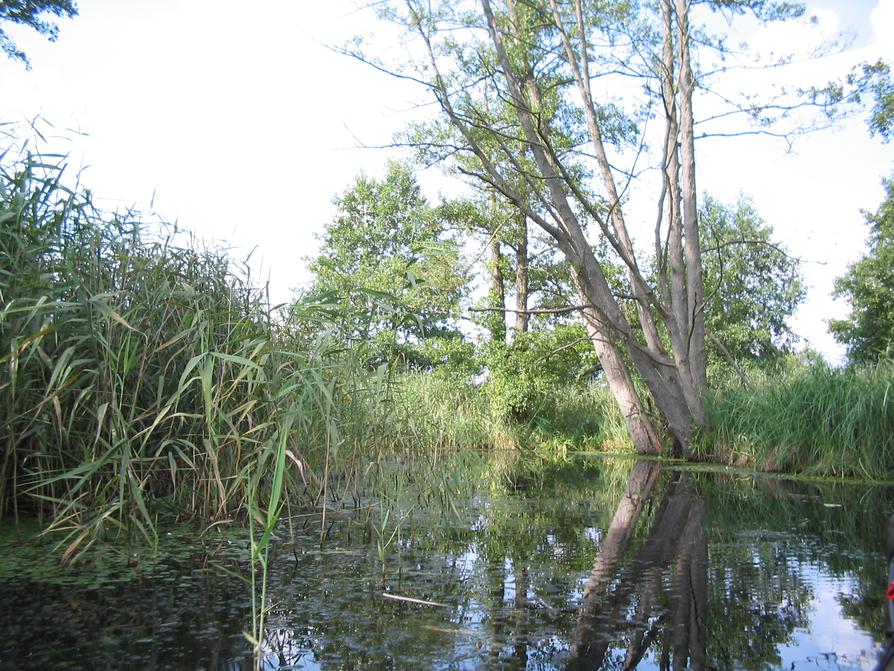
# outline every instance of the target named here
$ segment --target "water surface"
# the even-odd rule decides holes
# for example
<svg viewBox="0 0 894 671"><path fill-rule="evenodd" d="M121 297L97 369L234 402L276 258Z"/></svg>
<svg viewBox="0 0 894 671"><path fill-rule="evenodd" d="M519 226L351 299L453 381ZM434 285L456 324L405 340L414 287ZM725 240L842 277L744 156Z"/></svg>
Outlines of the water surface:
<svg viewBox="0 0 894 671"><path fill-rule="evenodd" d="M894 490L888 487L790 481L725 471L680 471L656 463L591 459L542 468L512 482L485 466L455 471L450 496L402 486L390 493L388 503L328 510L324 524L319 511L306 511L281 526L271 567L264 665L268 669L683 669L871 669L887 625L884 600L886 574L882 556L884 523L894 504ZM251 628L251 591L228 571L247 573L243 535L217 536L211 531L200 538L162 537L158 561L150 570L95 573L98 566L30 572L22 560L0 564L0 667L31 669L177 668L190 669L250 669L252 652L242 632ZM3 553L14 554L8 540Z"/></svg>

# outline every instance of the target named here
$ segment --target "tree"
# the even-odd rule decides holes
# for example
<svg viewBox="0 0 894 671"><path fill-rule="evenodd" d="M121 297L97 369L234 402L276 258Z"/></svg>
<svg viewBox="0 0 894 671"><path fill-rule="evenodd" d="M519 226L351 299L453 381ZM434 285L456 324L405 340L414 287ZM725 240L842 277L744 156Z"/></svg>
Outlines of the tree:
<svg viewBox="0 0 894 671"><path fill-rule="evenodd" d="M55 41L58 36L58 26L42 17L47 14L62 18L74 18L78 12L77 4L72 0L4 0L0 5L0 22L5 22L28 26L47 38L51 41ZM3 28L0 28L0 47L6 55L13 59L21 62L30 70L30 62L23 50L19 49Z"/></svg>
<svg viewBox="0 0 894 671"><path fill-rule="evenodd" d="M882 60L878 60L872 63L865 62L855 66L843 80L831 82L822 87L810 89L810 95L834 115L834 110L842 103L861 106L867 98L872 101L872 107L866 121L872 136L878 135L886 144L894 135L894 81L892 81L890 64Z"/></svg>
<svg viewBox="0 0 894 671"><path fill-rule="evenodd" d="M743 198L733 207L726 206L711 198L705 197L700 213L706 297L706 327L711 335L710 346L714 360L730 358L736 361L750 360L765 365L789 351L796 338L786 323L805 296L798 260L790 256L772 239L774 229L764 222L750 201Z"/></svg>
<svg viewBox="0 0 894 671"><path fill-rule="evenodd" d="M424 198L414 175L405 165L390 162L382 180L359 176L351 188L335 199L338 212L323 234L320 255L309 265L314 277L312 293L318 295L329 294L337 297L343 308L336 335L346 347L359 341L375 341L379 355L389 357L397 353L412 359L412 346L427 337L459 337L453 321L458 317L459 303L466 283L458 242L445 233L451 208L432 208Z"/></svg>
<svg viewBox="0 0 894 671"><path fill-rule="evenodd" d="M894 345L894 179L885 180L886 197L875 213L864 213L870 228L868 254L850 266L846 274L836 280L834 296L848 298L852 309L847 319L830 321L829 329L838 341L847 346L849 359L856 363L873 362L890 354Z"/></svg>
<svg viewBox="0 0 894 671"><path fill-rule="evenodd" d="M551 238L569 264L577 293L577 302L591 340L638 452L658 452L667 436L683 451L688 447L693 428L706 423L700 396L706 385L705 309L696 188L694 91L709 82L709 72L695 72L697 62L709 69L722 59L694 58L691 50L726 54L724 40L691 23L689 1L663 0L653 3L603 3L550 0L480 0L480 11L469 3L407 1L378 3L381 16L400 25L415 42L406 48L406 64L389 66L353 48L350 55L428 88L453 132L421 138L427 148L436 148L461 171L494 189ZM654 166L662 177L653 201L658 204L654 237L654 281L646 270L627 223L626 193L651 138L636 130L660 126ZM710 9L732 16L749 12L761 20L799 16L804 9L787 2L742 0L707 3ZM760 108L744 96L727 110L712 109L710 122L740 114L754 118ZM640 95L609 94L605 81L636 81ZM587 236L593 231L610 252L610 259L599 259ZM621 291L609 281L614 263L625 270ZM635 379L642 380L653 403L645 403Z"/></svg>

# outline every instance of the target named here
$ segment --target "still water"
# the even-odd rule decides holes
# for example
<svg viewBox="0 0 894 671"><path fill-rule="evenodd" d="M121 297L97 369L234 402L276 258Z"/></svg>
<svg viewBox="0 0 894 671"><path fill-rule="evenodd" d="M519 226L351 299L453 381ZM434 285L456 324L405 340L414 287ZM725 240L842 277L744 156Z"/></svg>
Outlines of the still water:
<svg viewBox="0 0 894 671"><path fill-rule="evenodd" d="M887 625L883 555L885 520L894 507L894 489L889 487L791 481L726 471L677 470L651 462L581 459L509 480L486 467L453 474L452 484L420 491L399 485L385 504L328 510L325 523L318 511L295 515L281 529L271 564L264 669L872 669ZM161 540L158 563L149 572L100 571L94 566L56 572L0 569L0 669L250 669L252 652L242 632L251 628L251 591L233 572L247 573L245 541L237 532L224 536L211 531L185 542L170 535Z"/></svg>

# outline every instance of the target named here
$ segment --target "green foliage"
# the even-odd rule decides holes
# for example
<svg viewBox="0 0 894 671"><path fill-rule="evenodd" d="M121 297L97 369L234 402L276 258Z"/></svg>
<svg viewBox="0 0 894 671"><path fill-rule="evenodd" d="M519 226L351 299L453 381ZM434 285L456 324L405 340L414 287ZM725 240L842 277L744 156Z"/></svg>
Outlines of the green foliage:
<svg viewBox="0 0 894 671"><path fill-rule="evenodd" d="M467 382L481 373L481 365L475 356L475 347L457 334L449 336L425 338L410 348L410 355L414 363L414 369L431 373L432 375L451 378Z"/></svg>
<svg viewBox="0 0 894 671"><path fill-rule="evenodd" d="M446 233L447 222L441 211L428 205L412 172L402 164L390 163L384 180L376 180L361 176L350 189L335 200L339 212L324 233L319 257L310 264L315 277L311 293L318 296L327 296L341 304L341 318L335 324L335 337L345 348L360 343L375 343L371 353L378 363L402 356L407 365L414 366L412 345L427 337L457 335L452 321L458 316L459 304L466 283L458 243Z"/></svg>
<svg viewBox="0 0 894 671"><path fill-rule="evenodd" d="M45 36L51 41L55 41L58 36L58 26L42 17L47 14L63 17L72 18L76 16L78 12L77 4L72 0L4 0L0 5L0 23L7 22L27 26L35 30L40 34ZM30 63L25 53L18 48L6 32L0 27L0 47L7 56L22 63L30 69Z"/></svg>
<svg viewBox="0 0 894 671"><path fill-rule="evenodd" d="M257 546L263 550L281 505L312 501L332 483L351 475L359 453L374 460L374 427L387 426L387 376L368 374L357 357L340 349L330 336L331 305L296 301L285 324L265 305L262 291L222 252L180 244L177 232L161 225L145 226L134 212L110 215L94 208L88 193L67 188L58 157L28 155L0 167L0 378L0 515L37 514L68 533L63 559L74 559L97 539L134 534L154 544L158 525L189 519L208 523L252 517L263 531Z"/></svg>
<svg viewBox="0 0 894 671"><path fill-rule="evenodd" d="M395 382L395 404L388 439L394 446L423 445L429 454L450 450L464 449L511 448L516 447L516 440L507 425L492 415L480 389L455 376L439 374L412 372L401 375Z"/></svg>
<svg viewBox="0 0 894 671"><path fill-rule="evenodd" d="M874 100L869 122L870 131L872 135L878 135L887 143L894 134L894 83L891 78L890 65L880 60L873 64L863 64L861 74Z"/></svg>
<svg viewBox="0 0 894 671"><path fill-rule="evenodd" d="M761 469L820 475L866 477L876 479L894 479L894 366L890 363L834 370L823 362L804 363L794 357L789 357L780 372L754 379L754 388L730 385L705 395L705 405L711 430L701 437L699 450L702 455L723 461L753 465Z"/></svg>
<svg viewBox="0 0 894 671"><path fill-rule="evenodd" d="M867 97L873 104L867 120L871 135L879 135L883 142L888 142L894 134L894 82L892 82L890 64L881 59L871 63L862 63L854 67L843 80L831 82L824 87L809 90L813 102L822 106L830 118L834 118L838 109L844 105L853 106L860 110L864 109Z"/></svg>
<svg viewBox="0 0 894 671"><path fill-rule="evenodd" d="M773 230L760 216L748 200L742 198L733 209L706 196L700 216L702 241L705 293L707 297L706 326L713 339L708 343L712 361L726 361L727 354L738 362L756 362L763 366L770 365L782 355L790 351L796 337L786 323L805 296L798 260L791 257L772 240Z"/></svg>
<svg viewBox="0 0 894 671"><path fill-rule="evenodd" d="M560 325L553 328L518 334L510 345L492 342L485 354L485 362L489 371L486 389L493 410L498 416L510 418L519 422L528 422L534 418L548 413L555 389L567 389L599 369L590 341L581 325Z"/></svg>
<svg viewBox="0 0 894 671"><path fill-rule="evenodd" d="M524 469L543 460L550 461L569 453L582 450L630 450L631 446L625 422L606 386L592 381L562 382L540 385L540 411L528 424L521 424L513 417L501 412L504 403L494 398L490 382L481 387L455 375L447 375L439 370L432 373L405 373L394 379L394 398L387 425L381 432L379 440L389 448L406 455L404 460L416 458L408 446L421 446L426 460L439 461L442 454L456 453L468 456L470 450L495 450L504 456L496 461L510 470Z"/></svg>
<svg viewBox="0 0 894 671"><path fill-rule="evenodd" d="M633 447L626 423L616 401L606 385L591 381L586 383L578 382L556 386L551 391L548 404L549 414L537 418L533 434L535 444L546 446L559 454L583 450L605 452L633 452Z"/></svg>
<svg viewBox="0 0 894 671"><path fill-rule="evenodd" d="M853 310L847 319L830 321L829 328L837 340L847 346L850 360L859 363L876 361L890 355L894 341L894 179L885 181L886 197L874 214L866 213L866 219L870 226L869 239L869 252L861 260L850 266L847 273L836 280L834 296L848 298Z"/></svg>

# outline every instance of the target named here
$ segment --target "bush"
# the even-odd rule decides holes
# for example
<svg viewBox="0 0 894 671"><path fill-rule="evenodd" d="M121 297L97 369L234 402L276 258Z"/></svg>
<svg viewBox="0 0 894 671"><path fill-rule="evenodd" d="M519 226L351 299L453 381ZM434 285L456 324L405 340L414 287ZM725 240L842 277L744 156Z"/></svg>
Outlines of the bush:
<svg viewBox="0 0 894 671"><path fill-rule="evenodd" d="M520 422L528 422L539 416L548 416L553 408L553 392L573 385L595 375L599 368L591 345L582 326L576 325L562 325L552 328L517 335L511 345L491 343L484 354L488 375L485 389L494 414Z"/></svg>

